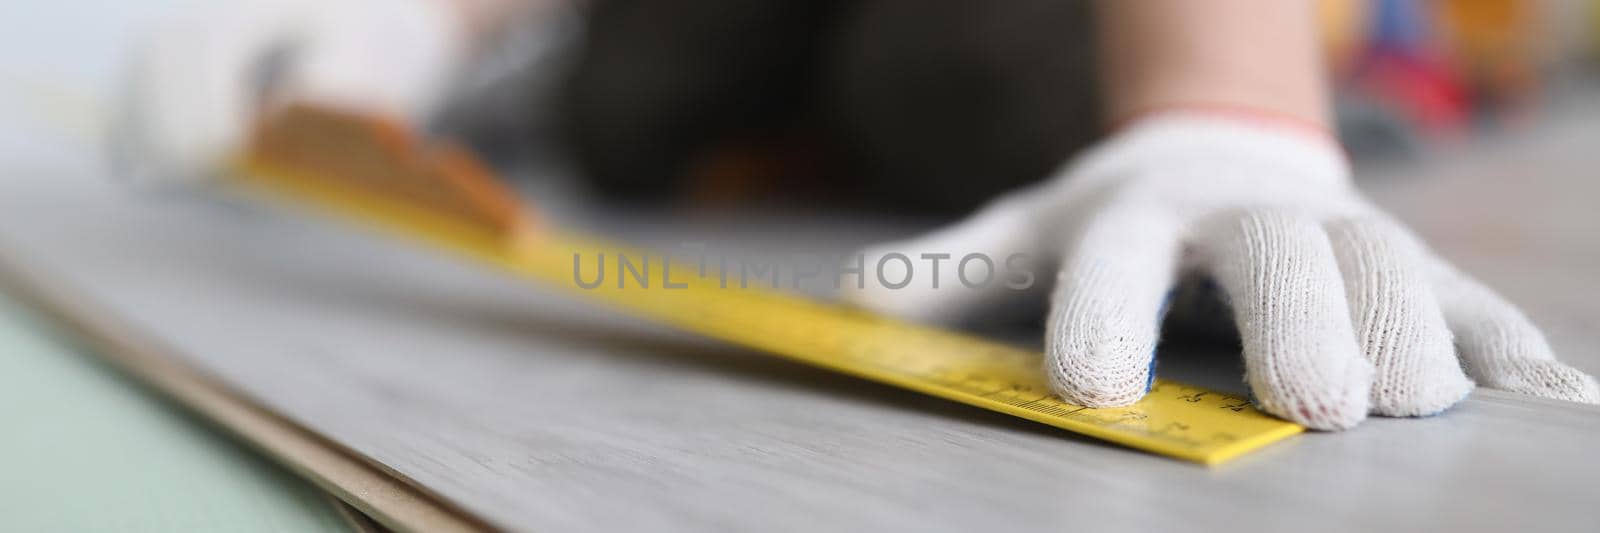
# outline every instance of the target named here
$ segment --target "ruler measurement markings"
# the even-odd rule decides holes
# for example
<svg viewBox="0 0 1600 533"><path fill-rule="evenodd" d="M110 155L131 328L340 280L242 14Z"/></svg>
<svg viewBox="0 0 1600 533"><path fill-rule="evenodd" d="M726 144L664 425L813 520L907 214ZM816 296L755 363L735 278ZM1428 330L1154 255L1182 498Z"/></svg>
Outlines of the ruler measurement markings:
<svg viewBox="0 0 1600 533"><path fill-rule="evenodd" d="M571 290L612 307L707 336L768 351L798 361L1025 418L1145 450L1206 463L1219 462L1299 431L1298 426L1267 418L1238 397L1177 385L1175 395L1159 379L1145 399L1129 408L1098 410L1064 403L1047 394L1039 374L1037 353L965 335L897 322L763 288L744 290L731 283L725 290L713 277L685 276L686 289L623 288L607 284L590 291L577 286L571 276L573 253L614 253L628 249L554 233L537 238L543 243L529 249L497 245L494 240L432 227L408 210L347 204L369 199L330 195L335 201L318 203L317 191L295 186L290 195L328 207L493 264L511 272ZM1193 427L1208 427L1206 443L1187 436ZM673 265L673 271L695 272L698 268Z"/></svg>

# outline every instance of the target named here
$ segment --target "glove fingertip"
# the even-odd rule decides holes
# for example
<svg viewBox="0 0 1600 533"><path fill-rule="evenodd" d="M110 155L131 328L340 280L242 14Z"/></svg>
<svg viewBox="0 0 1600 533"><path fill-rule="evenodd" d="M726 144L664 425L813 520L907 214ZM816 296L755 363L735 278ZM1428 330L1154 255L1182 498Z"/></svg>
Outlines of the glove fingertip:
<svg viewBox="0 0 1600 533"><path fill-rule="evenodd" d="M1124 407L1139 401L1153 386L1156 365L1154 339L1143 339L1125 335L1105 336L1096 339L1074 338L1070 335L1060 337L1048 347L1045 369L1051 387L1062 398L1074 404L1092 408Z"/></svg>
<svg viewBox="0 0 1600 533"><path fill-rule="evenodd" d="M1353 428L1368 417L1373 368L1366 361L1352 358L1345 372L1336 380L1319 383L1304 375L1294 378L1286 374L1273 381L1274 385L1258 382L1252 387L1262 408L1268 412L1315 430L1335 431Z"/></svg>
<svg viewBox="0 0 1600 533"><path fill-rule="evenodd" d="M1551 360L1530 360L1519 366L1518 371L1521 383L1507 388L1512 391L1537 397L1577 402L1588 404L1600 404L1600 383L1592 376L1566 364Z"/></svg>

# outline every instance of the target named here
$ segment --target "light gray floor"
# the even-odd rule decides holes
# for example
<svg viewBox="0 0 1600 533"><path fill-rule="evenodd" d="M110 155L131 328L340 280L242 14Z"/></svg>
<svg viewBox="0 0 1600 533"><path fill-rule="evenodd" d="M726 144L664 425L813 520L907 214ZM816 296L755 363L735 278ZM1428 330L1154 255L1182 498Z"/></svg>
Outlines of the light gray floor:
<svg viewBox="0 0 1600 533"><path fill-rule="evenodd" d="M1513 398L1483 390L1445 416L1420 420L1373 420L1350 433L1303 435L1221 468L1209 469L1106 445L1034 424L808 368L597 312L575 301L399 245L256 209L181 198L130 195L83 162L10 167L0 186L0 248L74 287L180 350L182 356L305 426L359 452L494 524L521 530L971 530L1003 527L1016 531L1138 529L1183 530L1594 530L1600 526L1600 409ZM1556 129L1539 142L1461 158L1451 183L1423 177L1385 182L1381 197L1453 256L1529 307L1567 359L1592 373L1600 369L1600 304L1593 299L1600 246L1590 205L1598 184L1571 169L1593 168L1600 155L1585 152L1580 130ZM792 226L788 242L826 242L841 226ZM1209 379L1233 383L1235 363L1212 357ZM1163 372L1197 369L1170 353Z"/></svg>

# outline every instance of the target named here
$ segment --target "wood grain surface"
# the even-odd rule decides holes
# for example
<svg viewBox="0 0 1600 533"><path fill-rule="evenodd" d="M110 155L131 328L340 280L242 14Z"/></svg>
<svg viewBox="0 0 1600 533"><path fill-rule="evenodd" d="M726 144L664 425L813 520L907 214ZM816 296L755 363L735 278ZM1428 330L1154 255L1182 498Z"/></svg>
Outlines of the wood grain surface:
<svg viewBox="0 0 1600 533"><path fill-rule="evenodd" d="M796 365L609 315L576 301L397 244L244 206L195 198L139 197L102 180L91 167L32 168L33 179L0 181L0 251L37 269L170 347L175 355L243 395L491 525L518 530L782 531L971 530L1494 530L1591 531L1600 526L1600 409L1480 391L1446 415L1418 420L1375 419L1348 433L1304 435L1214 470L1101 444L1042 426ZM1600 306L1594 298L1597 245L1592 206L1570 195L1596 189L1591 176L1600 155L1584 149L1580 130L1550 133L1546 141L1460 159L1485 175L1446 182L1425 176L1384 182L1380 197L1463 264L1526 305L1566 359L1591 372L1600 371ZM1164 348L1163 374L1237 386L1238 362L1230 355ZM821 224L788 227L784 243L873 239L868 227L849 231ZM1470 195L1519 199L1519 209L1462 208ZM645 222L659 240L677 238L661 224Z"/></svg>

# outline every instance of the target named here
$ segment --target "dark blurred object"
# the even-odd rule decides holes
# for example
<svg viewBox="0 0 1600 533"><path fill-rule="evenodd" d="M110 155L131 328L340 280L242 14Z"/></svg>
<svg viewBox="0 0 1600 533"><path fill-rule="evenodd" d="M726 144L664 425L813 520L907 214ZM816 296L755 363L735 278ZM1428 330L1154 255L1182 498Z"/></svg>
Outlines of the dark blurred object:
<svg viewBox="0 0 1600 533"><path fill-rule="evenodd" d="M1075 150L1096 138L1101 125L1095 96L1088 3L1047 0L976 2L958 0L784 1L713 0L601 0L592 7L574 73L564 91L564 132L586 181L614 199L653 201L773 202L811 197L843 203L870 202L879 209L948 213L967 211L998 193L1045 177Z"/></svg>

